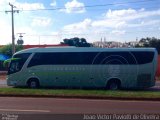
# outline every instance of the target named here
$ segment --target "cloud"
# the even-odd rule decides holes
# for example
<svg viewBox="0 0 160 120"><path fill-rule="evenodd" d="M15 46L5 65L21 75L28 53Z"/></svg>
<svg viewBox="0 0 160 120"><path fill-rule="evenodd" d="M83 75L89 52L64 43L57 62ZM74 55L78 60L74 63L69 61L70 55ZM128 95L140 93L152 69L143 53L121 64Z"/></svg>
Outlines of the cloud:
<svg viewBox="0 0 160 120"><path fill-rule="evenodd" d="M41 3L30 3L24 2L26 3L15 2L15 6L20 9L27 10L34 10L41 9L45 9L44 5Z"/></svg>
<svg viewBox="0 0 160 120"><path fill-rule="evenodd" d="M68 2L65 4L65 9L61 10L62 11L63 11L67 13L84 13L86 11L85 8L84 3L79 2L76 0L72 0L74 1Z"/></svg>
<svg viewBox="0 0 160 120"><path fill-rule="evenodd" d="M56 0L53 0L51 4L50 2L50 6L55 7L57 4Z"/></svg>
<svg viewBox="0 0 160 120"><path fill-rule="evenodd" d="M25 44L27 44L31 43L31 45L33 41L38 39L38 37L32 36L28 36L26 35L33 34L37 34L37 30L33 30L35 29L30 25L32 23L30 22L32 17L30 17L35 15L30 12L23 12L25 13L15 14L15 44L19 36L18 37L17 33L22 33L20 32L27 33L24 36ZM0 28L1 33L0 38L0 44L7 44L12 42L11 29L11 21L10 14L6 15L7 14L0 14L0 22L1 30ZM18 9L22 8L26 10L41 9L45 8L43 7L45 6L41 3L22 3L18 2L15 0L0 0L1 9L6 10L4 9L10 10L10 5L9 7L8 2L11 2L11 4L14 4L17 8ZM44 26L47 26L51 20L50 19L46 21L45 20L40 22L39 20L38 23L35 19L33 24L35 24L35 22L37 22L36 25L40 24ZM40 29L39 32L41 31Z"/></svg>
<svg viewBox="0 0 160 120"><path fill-rule="evenodd" d="M143 21L139 23L135 24L131 23L126 26L128 27L137 27L150 26L156 25L156 27L159 23L160 25L160 20L146 20L148 21Z"/></svg>
<svg viewBox="0 0 160 120"><path fill-rule="evenodd" d="M31 3L23 2L25 3L18 2L15 0L0 0L0 4L2 9L4 6L4 9L6 5L8 9L9 7L10 9L9 3L13 4L13 5L17 7L15 8L22 10L20 9L27 10L32 10L41 9L45 9L44 5L43 4L43 3L34 2L36 3Z"/></svg>
<svg viewBox="0 0 160 120"><path fill-rule="evenodd" d="M84 37L91 42L98 40L104 36L109 39L122 39L126 37L131 36L131 40L135 36L134 32L138 30L146 30L146 32L150 28L156 32L158 32L154 30L160 30L160 19L159 21L160 13L160 9L148 10L142 8L137 10L137 9L130 8L128 9L113 10L109 9L102 14L94 17L92 17L96 19L87 18L70 24L63 23L66 25L59 28L58 25L54 27L50 28L47 26L51 26L54 21L52 20L51 16L51 11L45 11L42 18L42 11L30 12L24 12L19 14L15 14L15 31L16 41L18 36L16 33L21 32L27 33L24 35L25 44L38 44L39 42L44 44L57 43L63 38L76 37ZM28 10L45 9L44 4L39 2L30 3L26 2L21 2L14 0L0 0L1 10L10 10L10 6L8 5L8 1L12 1L13 4L19 9ZM5 16L1 14L0 17L1 34L0 38L1 44L3 44L11 42L11 23L10 14ZM70 0L70 2L66 2L63 12L68 13L82 13L86 12L85 5L78 0ZM57 0L49 0L52 2L48 4L52 6L57 6ZM138 35L148 36L150 34L143 32ZM47 31L44 30L46 26L47 27ZM64 13L61 13L63 17Z"/></svg>
<svg viewBox="0 0 160 120"><path fill-rule="evenodd" d="M151 17L156 16L160 16L160 8L159 10L149 11L145 11L143 8L139 10L135 10L130 8L129 9L117 10L108 10L104 19L102 20L97 20L93 21L93 26L100 27L117 28L133 27L137 27L156 24L158 23L156 19L156 21L152 20ZM151 19L150 21L143 21L143 24L141 19ZM139 23L138 21L139 19ZM136 22L138 23L135 23Z"/></svg>
<svg viewBox="0 0 160 120"><path fill-rule="evenodd" d="M47 33L50 35L45 36L41 35L43 36L40 36L40 43L43 44L59 44L61 39L62 42L62 38L60 32L56 31L52 31L52 32Z"/></svg>
<svg viewBox="0 0 160 120"><path fill-rule="evenodd" d="M125 10L127 9L119 10L115 10L113 11L109 9L107 13L106 12L106 17L109 18L118 18L132 15L136 14L138 12L136 10L129 8L130 9Z"/></svg>
<svg viewBox="0 0 160 120"><path fill-rule="evenodd" d="M129 8L130 9L116 10L111 11L113 10L108 10L106 14L106 18L116 20L133 20L137 19L150 17L153 16L159 16L160 14L160 9L151 11L145 11L145 9L143 8L139 10L137 10Z"/></svg>
<svg viewBox="0 0 160 120"><path fill-rule="evenodd" d="M5 44L7 43L5 42L10 43L12 42L11 38L12 40L11 35L11 26L7 23L8 22L4 20L6 19L0 19L0 27L1 25L0 32L1 32L0 37L0 44L3 45L1 44Z"/></svg>
<svg viewBox="0 0 160 120"><path fill-rule="evenodd" d="M23 31L24 34L25 32L25 35L30 35L30 34L34 35L38 33L35 31L35 30L28 26L28 28L26 25L25 27L17 28L15 31L15 33L21 33Z"/></svg>
<svg viewBox="0 0 160 120"><path fill-rule="evenodd" d="M118 29L119 28L123 28L127 26L127 22L123 20L116 20L108 19L105 19L101 20L96 20L92 22L92 26L99 28L99 27L108 28L114 28Z"/></svg>
<svg viewBox="0 0 160 120"><path fill-rule="evenodd" d="M124 35L128 29L142 27L149 26L153 26L159 24L160 24L160 20L155 18L153 20L153 17L156 17L160 15L160 10L147 11L144 9L143 8L138 10L133 9L129 8L130 9L114 10L108 10L105 17L101 19L95 20L89 19L85 19L81 22L71 24L64 26L63 31L63 32L67 32L66 31L70 34L86 34L91 35L104 33L109 34L120 35Z"/></svg>
<svg viewBox="0 0 160 120"><path fill-rule="evenodd" d="M4 4L8 4L10 2L11 3L15 3L17 1L15 0L0 0L0 5Z"/></svg>
<svg viewBox="0 0 160 120"><path fill-rule="evenodd" d="M3 5L5 1L6 0L0 0L0 5Z"/></svg>
<svg viewBox="0 0 160 120"><path fill-rule="evenodd" d="M90 28L91 26L92 28L92 23L91 19L86 19L83 21L78 23L74 23L69 25L64 26L63 31L67 31L73 33L81 33L81 32L86 30Z"/></svg>
<svg viewBox="0 0 160 120"><path fill-rule="evenodd" d="M19 34L16 33L22 33L23 30L23 33L26 33L24 34L23 35L24 44L39 44L39 32L32 28L28 26L23 26L25 27L16 28L15 31L15 42L16 44L19 37Z"/></svg>
<svg viewBox="0 0 160 120"><path fill-rule="evenodd" d="M128 25L127 24L125 21L121 21L119 22L114 26L117 28L122 28Z"/></svg>
<svg viewBox="0 0 160 120"><path fill-rule="evenodd" d="M35 17L32 21L31 26L37 26L42 27L46 27L52 24L52 22L51 18L45 17Z"/></svg>
<svg viewBox="0 0 160 120"><path fill-rule="evenodd" d="M113 30L111 33L115 35L123 35L127 32L124 30Z"/></svg>

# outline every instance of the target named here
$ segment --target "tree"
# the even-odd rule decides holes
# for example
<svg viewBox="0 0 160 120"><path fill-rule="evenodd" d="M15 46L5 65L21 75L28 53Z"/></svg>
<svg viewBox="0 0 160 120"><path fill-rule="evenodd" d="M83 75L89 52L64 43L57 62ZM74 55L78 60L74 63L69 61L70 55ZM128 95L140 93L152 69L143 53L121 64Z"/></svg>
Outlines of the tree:
<svg viewBox="0 0 160 120"><path fill-rule="evenodd" d="M153 37L152 38L148 37L146 38L141 38L139 42L140 43L135 46L138 47L149 47L156 48L159 54L160 54L160 39ZM142 45L139 45L140 44Z"/></svg>
<svg viewBox="0 0 160 120"><path fill-rule="evenodd" d="M66 38L62 40L64 41L60 43L62 44L66 44L70 46L83 47L91 47L91 45L89 42L88 44L85 38L81 38L75 37L73 38L68 39Z"/></svg>
<svg viewBox="0 0 160 120"><path fill-rule="evenodd" d="M12 55L12 44L7 44L9 45L6 45L0 48L0 53L2 53L3 54L11 57ZM16 52L22 50L23 48L23 46L21 45L17 45L15 46Z"/></svg>

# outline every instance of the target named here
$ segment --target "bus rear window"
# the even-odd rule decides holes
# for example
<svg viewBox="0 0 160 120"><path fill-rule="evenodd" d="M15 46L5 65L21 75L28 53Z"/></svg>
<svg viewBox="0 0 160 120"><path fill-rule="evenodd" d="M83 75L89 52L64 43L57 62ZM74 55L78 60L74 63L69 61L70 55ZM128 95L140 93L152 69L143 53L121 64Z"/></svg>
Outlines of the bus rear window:
<svg viewBox="0 0 160 120"><path fill-rule="evenodd" d="M142 64L151 63L153 60L154 56L154 52L150 52L146 51L148 52L132 52L133 56L134 55L137 62L137 64Z"/></svg>

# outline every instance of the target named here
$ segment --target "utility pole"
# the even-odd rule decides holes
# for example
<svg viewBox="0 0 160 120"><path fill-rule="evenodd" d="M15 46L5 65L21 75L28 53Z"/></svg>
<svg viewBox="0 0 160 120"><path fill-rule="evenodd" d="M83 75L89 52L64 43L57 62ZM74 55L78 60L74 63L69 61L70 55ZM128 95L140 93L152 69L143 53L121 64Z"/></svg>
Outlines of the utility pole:
<svg viewBox="0 0 160 120"><path fill-rule="evenodd" d="M14 30L14 14L15 12L19 13L19 10L14 10L14 8L16 8L13 4L9 3L9 4L11 7L11 11L5 11L6 13L11 12L12 24L12 56L15 52L15 43Z"/></svg>

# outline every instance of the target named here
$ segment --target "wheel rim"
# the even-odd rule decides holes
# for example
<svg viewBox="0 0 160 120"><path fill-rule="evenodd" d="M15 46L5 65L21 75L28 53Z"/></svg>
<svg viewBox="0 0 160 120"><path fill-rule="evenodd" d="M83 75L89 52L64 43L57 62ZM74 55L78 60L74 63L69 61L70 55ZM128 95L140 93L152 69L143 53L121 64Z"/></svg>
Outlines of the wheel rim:
<svg viewBox="0 0 160 120"><path fill-rule="evenodd" d="M117 90L118 89L118 85L115 83L111 83L110 86L110 90Z"/></svg>
<svg viewBox="0 0 160 120"><path fill-rule="evenodd" d="M30 86L32 88L36 88L37 87L37 83L35 81L31 81Z"/></svg>

